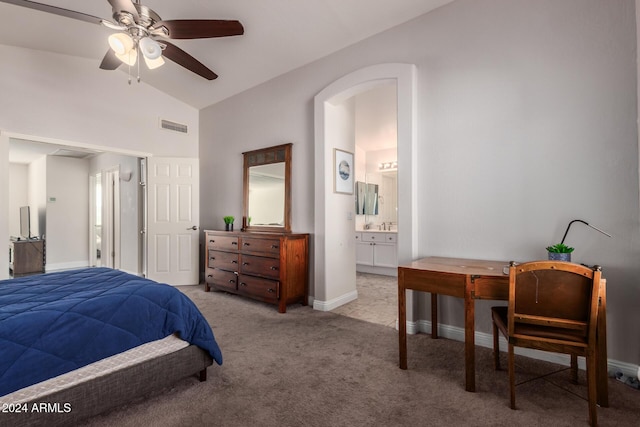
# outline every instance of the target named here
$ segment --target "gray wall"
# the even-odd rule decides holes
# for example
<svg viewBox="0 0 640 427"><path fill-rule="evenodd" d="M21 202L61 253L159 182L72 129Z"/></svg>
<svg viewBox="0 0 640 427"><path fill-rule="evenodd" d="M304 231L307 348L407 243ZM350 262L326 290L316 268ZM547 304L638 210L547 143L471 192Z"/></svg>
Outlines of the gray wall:
<svg viewBox="0 0 640 427"><path fill-rule="evenodd" d="M580 224L574 225L565 243L575 246L574 261L602 265L608 282L608 308L609 358L635 364L640 363L640 341L628 338L629 326L640 324L640 282L640 243L636 82L636 30L634 0L534 0L459 0L433 12L343 50L206 109L200 112L201 223L204 228L221 228L223 214L242 215L242 151L293 141L293 230L314 233L314 195L313 97L333 81L363 67L383 63L413 63L418 68L418 178L419 254L521 261L546 257L545 246L559 242L569 221L579 217L613 234L610 239ZM454 326L463 327L462 301L444 298L440 320ZM477 330L490 333L489 302L476 305ZM417 298L420 319L429 319L428 297Z"/></svg>

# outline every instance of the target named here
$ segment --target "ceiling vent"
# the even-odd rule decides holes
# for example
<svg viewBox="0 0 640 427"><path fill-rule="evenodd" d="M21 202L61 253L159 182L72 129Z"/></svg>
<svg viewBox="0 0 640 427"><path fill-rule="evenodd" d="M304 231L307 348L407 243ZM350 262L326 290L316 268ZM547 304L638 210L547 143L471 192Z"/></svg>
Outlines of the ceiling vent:
<svg viewBox="0 0 640 427"><path fill-rule="evenodd" d="M188 129L187 125L174 122L162 119L160 121L161 128L163 129L184 133L188 133Z"/></svg>
<svg viewBox="0 0 640 427"><path fill-rule="evenodd" d="M58 149L49 155L53 156L66 157L72 158L84 159L89 157L96 153L92 152L86 151L80 151L61 148L63 149Z"/></svg>

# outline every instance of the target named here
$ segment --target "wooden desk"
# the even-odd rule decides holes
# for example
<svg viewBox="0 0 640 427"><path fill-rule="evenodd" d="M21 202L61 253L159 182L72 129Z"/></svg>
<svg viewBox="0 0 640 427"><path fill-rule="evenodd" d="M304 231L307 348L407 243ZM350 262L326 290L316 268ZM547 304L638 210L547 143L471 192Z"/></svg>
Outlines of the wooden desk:
<svg viewBox="0 0 640 427"><path fill-rule="evenodd" d="M466 391L475 392L475 299L508 300L509 276L503 273L503 268L508 266L508 262L435 257L427 257L399 267L398 272L399 351L399 365L401 369L407 369L406 304L406 289L431 293L431 310L432 338L438 338L437 301L437 294L447 295L464 299L465 315L465 373ZM598 339L599 337L597 382L598 402L603 408L608 406L607 362L606 343L606 281L601 282L601 303L599 309Z"/></svg>

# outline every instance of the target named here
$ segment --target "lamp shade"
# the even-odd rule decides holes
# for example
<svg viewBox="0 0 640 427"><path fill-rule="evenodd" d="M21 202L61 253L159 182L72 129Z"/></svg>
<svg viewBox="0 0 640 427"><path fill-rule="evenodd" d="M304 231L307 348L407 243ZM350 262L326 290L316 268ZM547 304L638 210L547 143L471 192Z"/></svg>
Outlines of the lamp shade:
<svg viewBox="0 0 640 427"><path fill-rule="evenodd" d="M115 56L119 59L125 64L131 66L135 65L137 58L137 50L134 48L128 51L128 52L123 54L115 53Z"/></svg>
<svg viewBox="0 0 640 427"><path fill-rule="evenodd" d="M132 39L128 34L122 33L114 33L116 34L111 34L108 38L109 45L113 51L117 54L122 55L127 54L130 50L134 48L134 43Z"/></svg>
<svg viewBox="0 0 640 427"><path fill-rule="evenodd" d="M154 60L160 57L162 53L162 50L159 44L154 40L148 37L143 37L145 38L140 39L139 44L141 51L145 58L152 60Z"/></svg>
<svg viewBox="0 0 640 427"><path fill-rule="evenodd" d="M165 62L161 55L155 59L150 59L147 57L143 55L146 64L149 69L154 69L162 66Z"/></svg>

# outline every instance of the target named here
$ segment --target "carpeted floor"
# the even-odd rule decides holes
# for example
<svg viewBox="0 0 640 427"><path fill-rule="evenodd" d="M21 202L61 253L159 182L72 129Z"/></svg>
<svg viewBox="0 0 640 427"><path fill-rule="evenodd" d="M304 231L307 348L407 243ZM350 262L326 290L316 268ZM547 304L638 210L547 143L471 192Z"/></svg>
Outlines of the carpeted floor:
<svg viewBox="0 0 640 427"><path fill-rule="evenodd" d="M409 370L398 369L397 331L392 328L298 305L290 306L286 314L279 314L273 306L218 292L205 293L201 285L179 288L195 302L211 324L224 356L224 364L208 368L208 381L201 383L194 377L182 380L172 388L87 421L86 426L257 426L568 426L588 425L587 402L577 395L586 396L586 387L571 385L566 372L523 384L516 390L518 410L510 410L508 403L508 388L506 371L493 371L491 350L477 347L477 393L464 392L463 343L445 339L434 340L423 334L409 336ZM640 392L610 378L610 408L598 408L600 426L638 426L640 417ZM517 358L519 381L559 368L551 364L524 358Z"/></svg>

